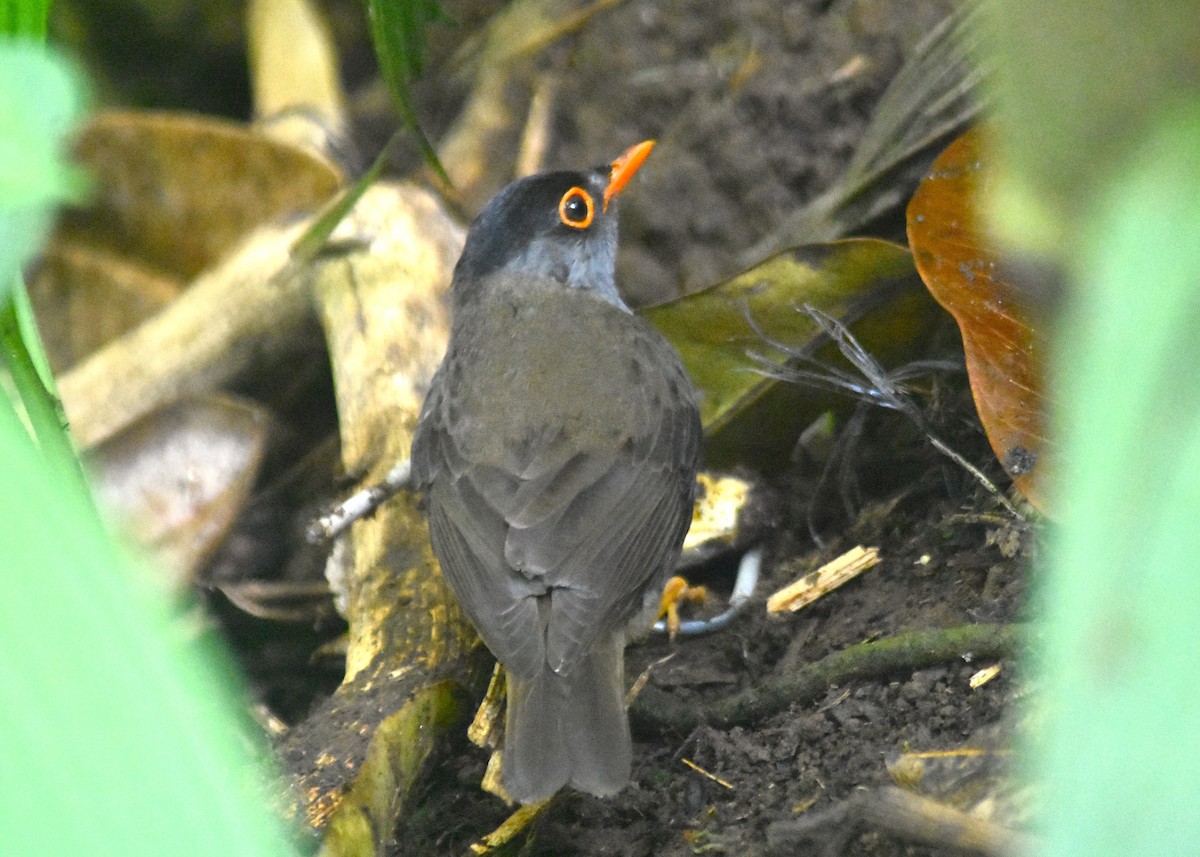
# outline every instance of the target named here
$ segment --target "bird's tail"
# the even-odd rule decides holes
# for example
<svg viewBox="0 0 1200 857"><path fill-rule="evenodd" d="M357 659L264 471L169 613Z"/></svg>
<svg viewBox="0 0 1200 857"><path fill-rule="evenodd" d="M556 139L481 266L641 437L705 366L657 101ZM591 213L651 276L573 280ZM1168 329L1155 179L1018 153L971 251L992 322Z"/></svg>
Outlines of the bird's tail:
<svg viewBox="0 0 1200 857"><path fill-rule="evenodd" d="M630 778L632 748L624 701L623 648L617 639L598 645L569 675L558 675L548 667L530 681L509 675L507 712L503 762L503 783L510 796L523 804L546 799L568 783L578 789L599 796L610 796L625 786Z"/></svg>

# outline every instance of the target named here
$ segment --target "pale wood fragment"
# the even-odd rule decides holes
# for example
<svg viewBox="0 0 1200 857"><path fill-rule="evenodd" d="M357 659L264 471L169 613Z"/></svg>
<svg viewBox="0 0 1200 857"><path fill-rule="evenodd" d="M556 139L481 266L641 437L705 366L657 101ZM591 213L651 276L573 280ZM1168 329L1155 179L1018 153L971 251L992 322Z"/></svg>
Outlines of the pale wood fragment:
<svg viewBox="0 0 1200 857"><path fill-rule="evenodd" d="M795 612L877 564L880 560L878 549L857 546L770 596L767 602L767 612L773 615L785 612Z"/></svg>

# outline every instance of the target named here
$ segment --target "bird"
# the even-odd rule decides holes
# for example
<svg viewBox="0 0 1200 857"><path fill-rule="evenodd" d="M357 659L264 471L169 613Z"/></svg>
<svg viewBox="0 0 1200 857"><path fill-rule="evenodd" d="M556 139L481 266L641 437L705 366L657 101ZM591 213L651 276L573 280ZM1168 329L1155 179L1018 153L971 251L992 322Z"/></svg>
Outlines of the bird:
<svg viewBox="0 0 1200 857"><path fill-rule="evenodd" d="M451 331L445 356L430 383L411 445L413 481L424 497L433 552L462 610L507 674L507 703L500 778L508 797L525 805L545 800L566 786L604 798L621 791L631 778L632 745L624 698L624 644L648 630L691 521L702 436L697 392L673 346L624 302L615 282L618 197L655 144L648 140L629 149L609 166L539 173L513 182L491 199L471 224L450 285Z"/></svg>

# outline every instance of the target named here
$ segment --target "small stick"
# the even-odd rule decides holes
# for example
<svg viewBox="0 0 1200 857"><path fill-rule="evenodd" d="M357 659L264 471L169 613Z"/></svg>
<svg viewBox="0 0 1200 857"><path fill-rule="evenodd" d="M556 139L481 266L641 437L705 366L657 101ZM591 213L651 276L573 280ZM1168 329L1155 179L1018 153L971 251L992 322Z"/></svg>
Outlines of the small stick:
<svg viewBox="0 0 1200 857"><path fill-rule="evenodd" d="M344 500L327 513L311 523L306 530L306 540L312 544L320 544L333 540L342 534L356 521L368 516L387 500L411 484L411 459L405 459L392 467L381 481L359 491Z"/></svg>
<svg viewBox="0 0 1200 857"><path fill-rule="evenodd" d="M727 781L704 769L690 760L685 758L681 759L682 763L688 767L729 790L734 790L734 786Z"/></svg>
<svg viewBox="0 0 1200 857"><path fill-rule="evenodd" d="M770 596L767 602L767 612L773 616L783 612L794 612L832 591L880 562L879 549L857 546Z"/></svg>

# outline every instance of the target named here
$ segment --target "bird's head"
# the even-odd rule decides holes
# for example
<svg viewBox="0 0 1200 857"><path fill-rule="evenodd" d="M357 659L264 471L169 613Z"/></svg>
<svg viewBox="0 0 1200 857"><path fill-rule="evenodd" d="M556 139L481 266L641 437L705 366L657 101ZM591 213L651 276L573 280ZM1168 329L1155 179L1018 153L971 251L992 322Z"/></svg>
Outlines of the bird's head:
<svg viewBox="0 0 1200 857"><path fill-rule="evenodd" d="M505 187L488 203L470 227L464 248L455 270L453 287L456 306L470 301L491 275L507 273L552 279L566 287L590 291L598 297L624 308L615 284L614 273L617 242L617 197L652 150L653 141L646 141L630 148L609 166L582 171L560 171L541 173L521 179Z"/></svg>

